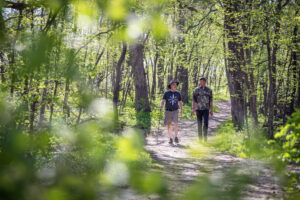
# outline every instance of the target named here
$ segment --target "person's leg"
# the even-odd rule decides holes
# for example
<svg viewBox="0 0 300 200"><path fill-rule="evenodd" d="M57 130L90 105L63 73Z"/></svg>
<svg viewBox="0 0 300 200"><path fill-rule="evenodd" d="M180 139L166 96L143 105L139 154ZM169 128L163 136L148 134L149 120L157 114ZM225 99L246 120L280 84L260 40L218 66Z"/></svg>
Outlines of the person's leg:
<svg viewBox="0 0 300 200"><path fill-rule="evenodd" d="M203 116L204 118L204 125L203 130L204 136L204 140L207 141L208 126L209 116L209 110L204 110Z"/></svg>
<svg viewBox="0 0 300 200"><path fill-rule="evenodd" d="M170 138L174 137L172 135L172 127L171 123L169 124L168 125L168 132L169 138Z"/></svg>
<svg viewBox="0 0 300 200"><path fill-rule="evenodd" d="M173 111L173 120L172 120L174 124L174 127L175 137L179 136L178 135L178 109L177 111Z"/></svg>
<svg viewBox="0 0 300 200"><path fill-rule="evenodd" d="M173 142L172 135L172 129L171 122L172 124L172 119L170 115L170 111L165 111L164 120L164 124L167 126L168 130L168 134L170 139L169 143L172 143Z"/></svg>
<svg viewBox="0 0 300 200"><path fill-rule="evenodd" d="M203 114L201 110L196 110L197 119L198 129L198 133L199 141L202 142L202 119L203 115L202 117Z"/></svg>
<svg viewBox="0 0 300 200"><path fill-rule="evenodd" d="M178 123L174 123L174 127L175 137L179 136L178 135Z"/></svg>

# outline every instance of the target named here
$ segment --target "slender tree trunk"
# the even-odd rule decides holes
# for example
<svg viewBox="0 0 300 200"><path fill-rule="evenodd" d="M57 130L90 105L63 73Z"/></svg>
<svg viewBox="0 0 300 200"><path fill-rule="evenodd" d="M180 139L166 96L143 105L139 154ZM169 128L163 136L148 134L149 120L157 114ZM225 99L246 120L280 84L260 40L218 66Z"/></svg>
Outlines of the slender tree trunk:
<svg viewBox="0 0 300 200"><path fill-rule="evenodd" d="M70 89L70 79L68 78L66 78L65 89L64 104L63 111L65 115L66 113L66 117L67 123L69 123L70 115L70 108L68 104L69 95Z"/></svg>
<svg viewBox="0 0 300 200"><path fill-rule="evenodd" d="M157 67L157 62L158 60L159 54L160 53L156 52L153 66L153 74L152 81L151 96L151 100L155 101L156 87L156 77L157 69L156 71Z"/></svg>
<svg viewBox="0 0 300 200"><path fill-rule="evenodd" d="M33 94L31 98L33 99L33 102L31 104L30 109L31 107L30 119L30 123L29 128L32 133L34 129L34 127L35 114L37 111L37 106L38 102L37 98L38 100L37 96L39 93L38 89L37 88L37 92Z"/></svg>
<svg viewBox="0 0 300 200"><path fill-rule="evenodd" d="M4 53L0 52L0 61L1 63L0 68L1 78L1 82L3 85L6 81L5 76L5 68L3 54ZM1 39L1 34L0 37Z"/></svg>
<svg viewBox="0 0 300 200"><path fill-rule="evenodd" d="M15 66L15 47L17 40L19 36L19 33L21 28L21 24L23 17L23 9L19 10L18 22L17 27L15 39L13 43L11 56L11 60L10 64L11 68L11 77L10 94L10 100L13 100L15 87L16 76L15 71L16 70L14 64Z"/></svg>
<svg viewBox="0 0 300 200"><path fill-rule="evenodd" d="M48 100L47 95L47 91L48 81L45 81L43 91L41 103L40 113L39 126L42 127L43 125L44 120L45 122L45 116L44 116L45 114L46 104Z"/></svg>
<svg viewBox="0 0 300 200"><path fill-rule="evenodd" d="M50 116L49 121L51 127L51 125L53 116L54 108L54 101L55 100L51 99L50 114ZM57 94L58 82L56 79L54 82L54 85L53 98L56 98Z"/></svg>
<svg viewBox="0 0 300 200"><path fill-rule="evenodd" d="M291 97L291 101L289 105L289 114L291 114L295 111L295 107L298 108L300 107L299 103L299 101L297 106L297 101L296 97L297 93L297 88L298 90L298 97L299 99L300 88L299 90L300 84L300 78L299 74L300 70L299 68L297 56L297 52L299 40L297 37L298 35L298 28L297 24L294 28L293 33L293 44L294 48L293 48L291 53L292 77L292 88ZM298 73L297 71L298 69Z"/></svg>
<svg viewBox="0 0 300 200"><path fill-rule="evenodd" d="M116 66L116 76L115 85L113 93L113 100L115 112L115 117L116 123L118 120L118 104L119 100L120 86L122 71L121 73L121 68L123 63L125 59L127 48L127 47L126 43L123 43L123 46L121 55Z"/></svg>

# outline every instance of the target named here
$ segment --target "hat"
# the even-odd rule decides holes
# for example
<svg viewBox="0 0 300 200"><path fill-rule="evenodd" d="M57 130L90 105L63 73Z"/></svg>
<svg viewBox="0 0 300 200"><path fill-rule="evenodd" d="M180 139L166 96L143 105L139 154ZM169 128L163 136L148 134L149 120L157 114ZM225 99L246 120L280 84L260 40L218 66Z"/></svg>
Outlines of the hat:
<svg viewBox="0 0 300 200"><path fill-rule="evenodd" d="M199 81L200 80L204 80L206 83L206 78L204 77L200 77Z"/></svg>
<svg viewBox="0 0 300 200"><path fill-rule="evenodd" d="M171 89L171 85L174 83L176 83L178 87L179 83L180 82L173 80L171 80L168 85L168 88Z"/></svg>

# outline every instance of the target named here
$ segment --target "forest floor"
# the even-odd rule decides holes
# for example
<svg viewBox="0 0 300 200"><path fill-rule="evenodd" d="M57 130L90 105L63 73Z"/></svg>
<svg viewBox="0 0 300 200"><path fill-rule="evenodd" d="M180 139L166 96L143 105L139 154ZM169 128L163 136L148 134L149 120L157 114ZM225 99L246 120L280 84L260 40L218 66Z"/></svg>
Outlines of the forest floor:
<svg viewBox="0 0 300 200"><path fill-rule="evenodd" d="M280 186L280 180L276 175L271 163L255 160L238 158L229 154L223 153L216 150L211 147L200 145L198 141L197 130L197 124L196 119L192 120L180 120L179 125L179 145L173 145L168 144L168 136L166 128L160 127L160 134L156 136L149 136L147 139L146 149L157 163L153 170L161 172L168 184L168 188L170 192L171 199L184 199L183 193L197 180L206 177L207 184L203 185L204 189L203 193L212 197L225 188L237 186L238 187L242 186L242 180L231 174L232 170L237 169L235 172L238 176L243 175L249 176L252 181L244 189L238 188L242 191L243 199L283 199L283 190ZM210 117L208 139L210 141L214 140L214 131L220 123L228 120L231 114L230 102L220 102L216 104L220 108L220 113L214 113L214 117ZM138 195L133 190L128 189L120 191L117 198L124 199L157 199L157 195ZM228 180L231 176L233 180Z"/></svg>

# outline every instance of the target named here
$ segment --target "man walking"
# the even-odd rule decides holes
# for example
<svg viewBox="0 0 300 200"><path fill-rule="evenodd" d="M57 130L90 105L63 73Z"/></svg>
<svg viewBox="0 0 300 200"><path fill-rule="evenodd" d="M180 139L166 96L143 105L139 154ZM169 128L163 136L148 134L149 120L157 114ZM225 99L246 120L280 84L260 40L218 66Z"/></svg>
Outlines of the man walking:
<svg viewBox="0 0 300 200"><path fill-rule="evenodd" d="M200 81L200 86L196 88L195 89L193 93L192 112L193 115L196 111L198 126L198 134L200 142L202 142L203 134L204 132L204 141L207 141L208 122L209 118L209 112L212 117L213 115L213 98L212 91L210 88L206 87L206 78L202 77L201 77L199 81ZM204 127L202 123L202 122L204 121Z"/></svg>
<svg viewBox="0 0 300 200"><path fill-rule="evenodd" d="M172 125L171 127L172 122L174 123L175 141L175 143L179 143L178 134L178 110L180 107L180 114L182 117L182 106L181 93L176 90L179 83L179 82L172 80L168 85L169 90L164 93L161 103L160 109L162 109L165 103L164 122L164 124L168 126L169 144L173 144Z"/></svg>

